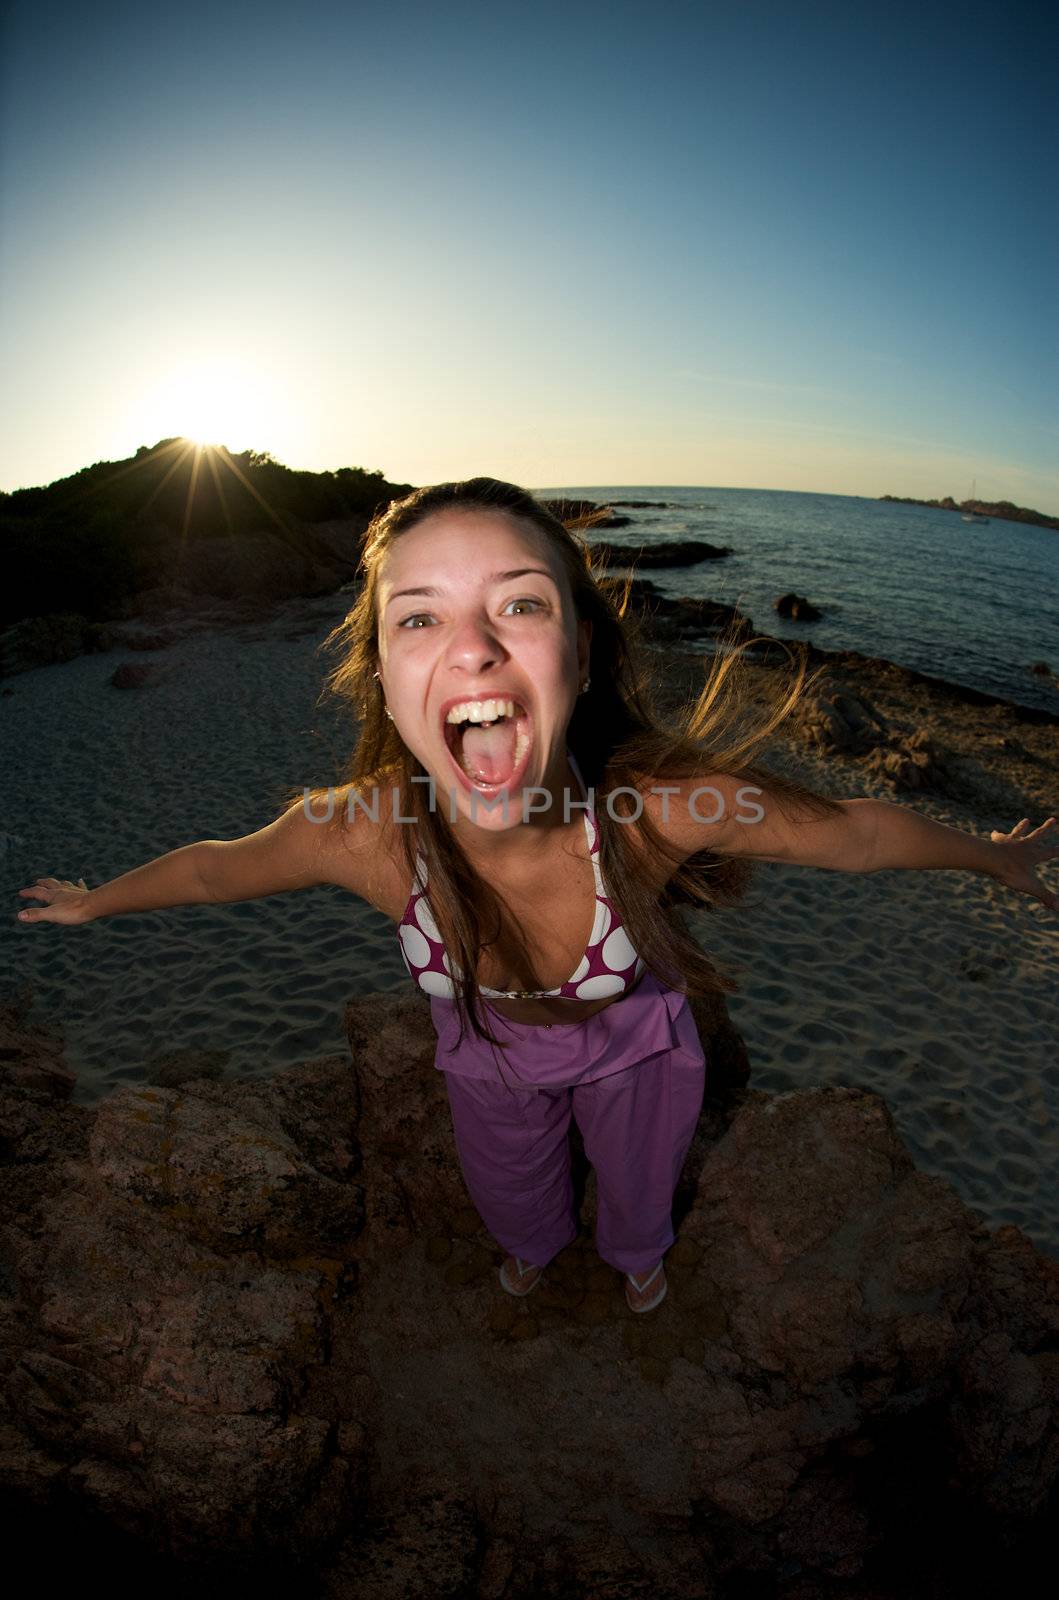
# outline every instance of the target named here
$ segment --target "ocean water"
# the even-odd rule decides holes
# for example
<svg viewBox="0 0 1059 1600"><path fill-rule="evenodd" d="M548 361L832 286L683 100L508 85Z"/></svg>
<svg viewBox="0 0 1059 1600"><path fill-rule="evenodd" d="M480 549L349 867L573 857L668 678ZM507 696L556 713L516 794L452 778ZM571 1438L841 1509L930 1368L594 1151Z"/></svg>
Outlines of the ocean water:
<svg viewBox="0 0 1059 1600"><path fill-rule="evenodd" d="M632 546L673 539L702 538L733 549L729 557L689 567L643 570L665 595L705 597L741 608L759 631L787 639L808 639L821 649L849 648L1031 706L1059 713L1059 692L1050 680L1030 673L1030 664L1042 660L1059 676L1059 530L994 519L985 525L965 524L958 513L857 497L781 491L653 486L578 485L533 490L541 498L666 501L665 508L619 509L634 520L628 528L599 530L593 537ZM772 607L776 597L791 590L806 596L824 614L818 622L802 623L781 619Z"/></svg>

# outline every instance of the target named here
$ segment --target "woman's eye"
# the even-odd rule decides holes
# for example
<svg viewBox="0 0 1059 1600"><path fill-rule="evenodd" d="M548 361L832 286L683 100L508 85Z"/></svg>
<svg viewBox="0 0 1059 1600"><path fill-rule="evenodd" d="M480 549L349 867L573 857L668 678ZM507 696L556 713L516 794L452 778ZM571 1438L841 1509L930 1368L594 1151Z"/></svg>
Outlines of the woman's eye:
<svg viewBox="0 0 1059 1600"><path fill-rule="evenodd" d="M544 603L532 597L519 597L506 603L504 609L505 613L509 607L516 605L526 607L533 607L539 610L544 609ZM415 624L422 618L429 618L433 615L429 613L414 613L403 619L396 625L400 628L408 628L410 624Z"/></svg>

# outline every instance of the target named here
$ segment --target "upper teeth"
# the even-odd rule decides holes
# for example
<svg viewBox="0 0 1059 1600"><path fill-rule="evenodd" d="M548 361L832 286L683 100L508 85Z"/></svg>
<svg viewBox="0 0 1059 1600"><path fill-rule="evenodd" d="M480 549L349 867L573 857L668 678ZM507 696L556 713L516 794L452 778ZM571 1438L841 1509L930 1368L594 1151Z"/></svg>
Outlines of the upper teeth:
<svg viewBox="0 0 1059 1600"><path fill-rule="evenodd" d="M514 718L516 702L510 699L489 699L480 701L468 701L460 703L449 710L445 719L447 723L460 723L468 720L477 722L492 721L501 716Z"/></svg>

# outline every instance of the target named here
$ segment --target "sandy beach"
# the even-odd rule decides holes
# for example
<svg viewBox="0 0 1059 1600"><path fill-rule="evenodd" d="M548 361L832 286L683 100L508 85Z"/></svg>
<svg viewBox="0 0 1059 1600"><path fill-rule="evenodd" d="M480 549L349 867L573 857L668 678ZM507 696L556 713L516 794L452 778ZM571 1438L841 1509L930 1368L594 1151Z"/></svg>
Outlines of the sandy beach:
<svg viewBox="0 0 1059 1600"><path fill-rule="evenodd" d="M3 933L4 996L32 995L31 1018L62 1030L81 1103L94 1103L121 1082L155 1081L174 1052L190 1052L223 1077L268 1076L288 1064L344 1048L342 1004L355 993L409 991L393 926L337 888L229 906L180 908L66 929L16 924L17 887L51 874L98 883L195 838L232 838L270 822L287 786L341 781L352 737L341 709L317 702L327 664L316 648L350 603L342 590L239 621L219 607L179 626L170 646L145 653L121 649L19 674L4 682L0 707L9 759L3 782L2 848L10 911ZM744 906L692 922L701 941L742 984L728 1006L750 1052L755 1084L772 1092L819 1084L861 1084L884 1095L916 1163L950 1182L990 1225L1014 1222L1041 1248L1059 1257L1059 1195L1054 1180L1059 1152L1059 917L974 873L893 871L868 877L762 863ZM897 792L856 757L819 754L794 737L778 741L772 758L834 796L873 795L981 835L1029 816L1034 826L1059 809L1059 725L1022 720L1015 707L970 705L876 662L835 673L897 724L926 729L951 759L952 792ZM118 692L108 680L123 659L151 663L152 678L139 690ZM673 690L693 682L700 658L667 651L662 659Z"/></svg>

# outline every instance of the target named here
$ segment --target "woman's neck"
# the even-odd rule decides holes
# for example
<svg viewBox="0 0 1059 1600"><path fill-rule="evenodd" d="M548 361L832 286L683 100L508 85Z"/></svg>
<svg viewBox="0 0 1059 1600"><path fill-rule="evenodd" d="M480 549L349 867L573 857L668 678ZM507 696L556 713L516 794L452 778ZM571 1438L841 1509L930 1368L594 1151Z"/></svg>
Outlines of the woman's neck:
<svg viewBox="0 0 1059 1600"><path fill-rule="evenodd" d="M558 773L549 781L547 775L538 788L549 792L550 803L525 818L516 825L494 830L479 825L460 813L455 824L449 824L462 850L475 868L487 873L491 871L519 873L531 871L550 849L559 835L574 824L583 828L584 794L564 751L559 758ZM530 797L537 806L543 801L543 794L535 793ZM569 802L569 816L564 816L564 792ZM501 816L503 808L495 807Z"/></svg>

